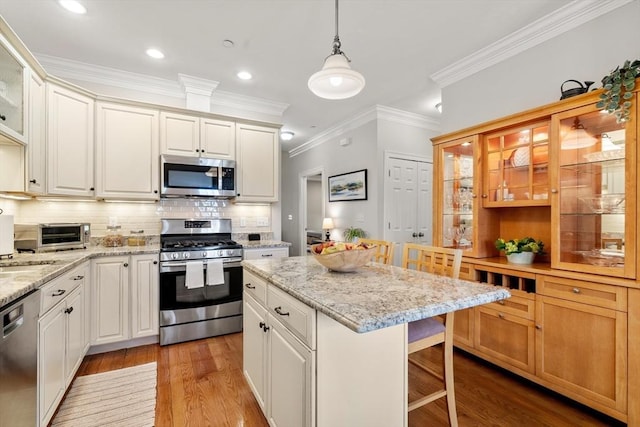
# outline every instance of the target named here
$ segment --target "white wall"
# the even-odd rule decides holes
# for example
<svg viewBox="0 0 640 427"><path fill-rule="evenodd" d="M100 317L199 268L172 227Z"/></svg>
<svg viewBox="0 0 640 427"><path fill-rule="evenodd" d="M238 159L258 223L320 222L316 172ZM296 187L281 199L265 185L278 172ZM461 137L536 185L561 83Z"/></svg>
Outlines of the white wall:
<svg viewBox="0 0 640 427"><path fill-rule="evenodd" d="M638 43L640 39L640 0L637 0L500 63L444 88L442 92L443 111L442 118L442 131L446 133L557 101L561 97L560 86L568 79L596 81L592 88L601 88L600 79L626 60L640 59L640 50Z"/></svg>
<svg viewBox="0 0 640 427"><path fill-rule="evenodd" d="M322 183L318 181L307 180L307 222L306 227L308 231L314 231L318 232L322 231L323 211L324 199L322 191Z"/></svg>

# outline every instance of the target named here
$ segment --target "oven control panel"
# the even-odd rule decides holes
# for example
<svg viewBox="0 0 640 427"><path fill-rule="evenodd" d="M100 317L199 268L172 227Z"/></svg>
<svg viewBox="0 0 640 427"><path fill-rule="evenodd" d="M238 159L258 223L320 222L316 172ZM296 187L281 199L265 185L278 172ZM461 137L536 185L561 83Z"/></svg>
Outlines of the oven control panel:
<svg viewBox="0 0 640 427"><path fill-rule="evenodd" d="M234 249L204 250L174 251L166 252L161 252L160 257L160 261L194 260L221 258L242 257L243 255L243 249L239 249Z"/></svg>

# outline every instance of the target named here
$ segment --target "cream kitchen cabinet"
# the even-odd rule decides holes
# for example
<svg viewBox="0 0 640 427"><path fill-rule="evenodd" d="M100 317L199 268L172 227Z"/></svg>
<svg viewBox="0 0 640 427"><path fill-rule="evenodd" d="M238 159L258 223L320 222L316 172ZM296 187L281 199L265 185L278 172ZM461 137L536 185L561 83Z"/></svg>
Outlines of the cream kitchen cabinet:
<svg viewBox="0 0 640 427"><path fill-rule="evenodd" d="M274 258L280 258L289 256L289 247L280 247L258 248L247 248L245 247L243 251L244 255L243 258L247 260L255 259Z"/></svg>
<svg viewBox="0 0 640 427"><path fill-rule="evenodd" d="M44 285L41 292L41 316L39 320L38 341L38 386L39 402L38 419L41 426L46 426L51 419L66 390L70 385L88 347L85 327L87 320L86 315L85 295L88 291L87 285L88 281L86 274L88 263L85 264Z"/></svg>
<svg viewBox="0 0 640 427"><path fill-rule="evenodd" d="M235 122L168 112L160 112L160 142L162 154L189 156L197 156L231 160L235 159Z"/></svg>
<svg viewBox="0 0 640 427"><path fill-rule="evenodd" d="M158 280L157 254L143 254L127 256L101 257L92 260L91 338L91 344L96 345L120 342L125 340L158 334L158 315L159 311L158 288Z"/></svg>
<svg viewBox="0 0 640 427"><path fill-rule="evenodd" d="M0 141L0 163L2 166L0 169L0 191L20 192L24 191L25 183L25 146L11 141Z"/></svg>
<svg viewBox="0 0 640 427"><path fill-rule="evenodd" d="M278 130L274 128L237 123L236 128L237 195L237 201L245 202L276 202L279 198L279 166L280 152L278 136Z"/></svg>
<svg viewBox="0 0 640 427"><path fill-rule="evenodd" d="M0 135L3 139L7 139L19 142L23 144L27 144L27 110L25 106L27 97L27 93L29 69L24 60L13 47L4 36L0 35Z"/></svg>
<svg viewBox="0 0 640 427"><path fill-rule="evenodd" d="M159 200L159 169L158 118L159 114L157 110L105 102L97 102L96 107L96 196L100 198L114 198L144 200Z"/></svg>
<svg viewBox="0 0 640 427"><path fill-rule="evenodd" d="M244 275L244 287L243 348L243 367L244 373L271 427L309 427L315 425L313 413L315 382L315 310L305 305L279 290L267 285L265 281L245 270Z"/></svg>
<svg viewBox="0 0 640 427"><path fill-rule="evenodd" d="M62 86L47 81L47 193L51 195L62 195L94 197L94 100L89 96Z"/></svg>
<svg viewBox="0 0 640 427"><path fill-rule="evenodd" d="M46 194L46 89L44 81L35 73L31 72L29 77L28 100L28 125L29 143L27 149L27 178L26 189L28 193L39 195Z"/></svg>

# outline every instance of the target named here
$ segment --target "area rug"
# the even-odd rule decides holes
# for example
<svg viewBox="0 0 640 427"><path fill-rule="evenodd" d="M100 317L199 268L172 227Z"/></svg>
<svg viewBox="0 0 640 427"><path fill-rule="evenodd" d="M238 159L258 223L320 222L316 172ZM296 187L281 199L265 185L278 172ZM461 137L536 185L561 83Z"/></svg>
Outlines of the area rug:
<svg viewBox="0 0 640 427"><path fill-rule="evenodd" d="M155 415L157 372L156 362L97 374L76 377L69 391L51 424L52 427L93 427L100 426L119 427L152 427L155 423Z"/></svg>

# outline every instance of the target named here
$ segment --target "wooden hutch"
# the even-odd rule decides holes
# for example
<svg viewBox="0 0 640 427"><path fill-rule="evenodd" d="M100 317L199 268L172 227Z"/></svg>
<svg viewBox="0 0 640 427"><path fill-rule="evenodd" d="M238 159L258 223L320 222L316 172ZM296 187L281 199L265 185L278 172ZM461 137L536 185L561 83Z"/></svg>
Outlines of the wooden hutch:
<svg viewBox="0 0 640 427"><path fill-rule="evenodd" d="M637 138L639 131L638 92L640 84L636 84L629 121L620 125L612 114L601 113L595 106L601 91L595 91L434 138L434 245L463 248L464 255L461 277L511 288L511 299L456 313L456 345L462 349L633 426L640 426L640 263L637 252L640 242L637 231L639 226L637 189L640 185L640 166L637 161ZM528 236L544 241L546 252L530 265L510 264L494 245L496 238L513 239Z"/></svg>

